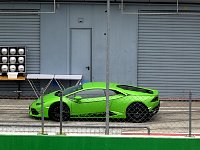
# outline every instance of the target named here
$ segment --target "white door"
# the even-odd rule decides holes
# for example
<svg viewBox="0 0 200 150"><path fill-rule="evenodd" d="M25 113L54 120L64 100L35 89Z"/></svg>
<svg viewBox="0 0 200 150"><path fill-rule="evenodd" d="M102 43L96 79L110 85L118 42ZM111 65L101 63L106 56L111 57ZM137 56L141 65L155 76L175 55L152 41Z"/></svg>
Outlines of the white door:
<svg viewBox="0 0 200 150"><path fill-rule="evenodd" d="M70 73L73 74L79 74L83 75L83 82L86 82L91 81L91 66L91 49L92 45L91 38L92 40L91 34L91 29L81 29L73 28L75 29L71 29L71 37L70 35L71 41L71 59L70 57L71 66Z"/></svg>

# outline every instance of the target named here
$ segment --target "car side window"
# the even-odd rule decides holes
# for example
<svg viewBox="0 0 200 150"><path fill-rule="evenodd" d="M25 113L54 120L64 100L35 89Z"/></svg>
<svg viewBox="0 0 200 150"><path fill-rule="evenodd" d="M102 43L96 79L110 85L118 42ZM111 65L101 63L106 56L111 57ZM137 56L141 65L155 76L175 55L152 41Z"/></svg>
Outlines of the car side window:
<svg viewBox="0 0 200 150"><path fill-rule="evenodd" d="M109 90L109 96L115 96L113 95L122 94L120 92L113 90ZM104 90L105 95L106 97L106 90Z"/></svg>
<svg viewBox="0 0 200 150"><path fill-rule="evenodd" d="M104 90L100 89L97 89L93 90L86 90L79 92L74 95L79 96L81 96L83 98L92 98L101 97L105 97Z"/></svg>
<svg viewBox="0 0 200 150"><path fill-rule="evenodd" d="M117 94L117 92L112 90L109 90L109 96L113 96Z"/></svg>

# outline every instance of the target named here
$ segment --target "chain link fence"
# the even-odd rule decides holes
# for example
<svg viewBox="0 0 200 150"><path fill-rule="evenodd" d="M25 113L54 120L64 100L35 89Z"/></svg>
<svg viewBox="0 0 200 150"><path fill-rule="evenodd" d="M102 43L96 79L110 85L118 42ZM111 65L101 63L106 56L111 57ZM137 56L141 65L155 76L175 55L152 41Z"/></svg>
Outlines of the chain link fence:
<svg viewBox="0 0 200 150"><path fill-rule="evenodd" d="M93 96L91 93L85 92L79 93L66 97L64 92L57 93L57 105L51 108L51 106L47 107L46 94L45 92L41 92L41 96L38 101L39 109L35 111L41 114L39 117L30 117L28 112L33 111L29 107L36 99L0 99L0 133L12 133L35 134L80 134L105 135L106 125L108 125L109 133L111 135L168 135L175 136L173 135L192 136L199 136L200 130L200 101L198 93L193 93L189 91L184 97L166 98L160 98L160 106L158 111L158 105L151 105L147 102L152 101L155 103L159 100L153 100L157 96L135 95L131 96L129 95L125 96L118 93L109 92L110 105L109 116L109 124L106 124L106 103L105 93L104 89L102 94L98 91L94 91ZM74 104L66 102L68 98L75 103ZM55 118L50 113L46 110L52 110ZM62 122L59 118L63 118Z"/></svg>

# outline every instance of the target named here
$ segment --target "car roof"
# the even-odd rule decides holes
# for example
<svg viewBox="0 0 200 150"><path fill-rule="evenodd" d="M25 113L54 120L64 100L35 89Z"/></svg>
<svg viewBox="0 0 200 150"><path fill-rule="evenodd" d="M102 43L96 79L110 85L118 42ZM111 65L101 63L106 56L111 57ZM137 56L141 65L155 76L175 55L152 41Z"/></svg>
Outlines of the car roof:
<svg viewBox="0 0 200 150"><path fill-rule="evenodd" d="M81 86L85 89L94 88L106 89L106 82L87 82L89 83L85 83ZM109 88L117 88L117 85L119 84L113 83L109 83Z"/></svg>
<svg viewBox="0 0 200 150"><path fill-rule="evenodd" d="M135 92L139 93L137 92L141 93L152 94L155 93L150 89L138 87L136 87L128 85L122 85L115 83L109 83L109 89L114 90L115 90L125 93L129 94L133 94L133 91L135 94ZM83 89L106 89L106 82L87 82L89 83L84 83L82 86Z"/></svg>

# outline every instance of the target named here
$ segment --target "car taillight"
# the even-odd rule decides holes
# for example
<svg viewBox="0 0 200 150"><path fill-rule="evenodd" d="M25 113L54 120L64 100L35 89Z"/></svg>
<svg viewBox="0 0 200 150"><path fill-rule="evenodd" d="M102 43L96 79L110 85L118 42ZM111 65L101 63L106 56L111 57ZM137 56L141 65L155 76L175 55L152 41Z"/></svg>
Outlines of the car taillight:
<svg viewBox="0 0 200 150"><path fill-rule="evenodd" d="M158 96L154 97L151 101L151 102L155 102L159 100Z"/></svg>

